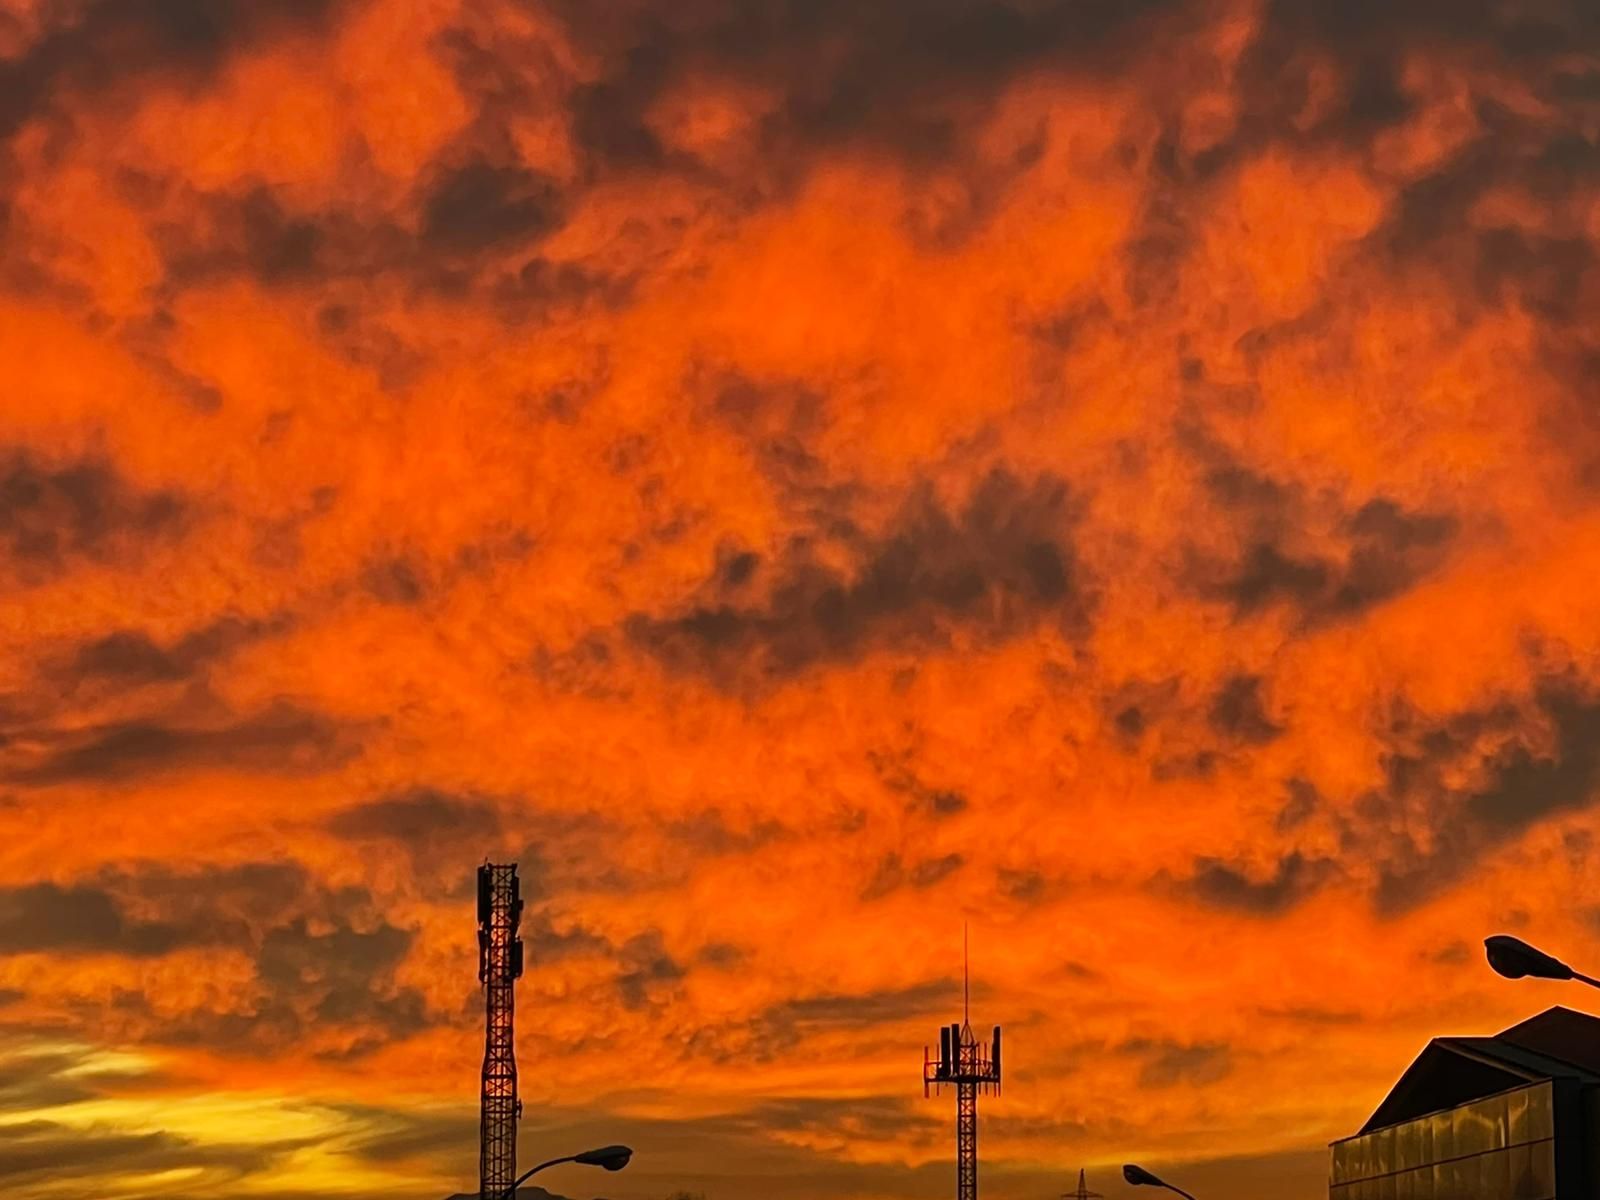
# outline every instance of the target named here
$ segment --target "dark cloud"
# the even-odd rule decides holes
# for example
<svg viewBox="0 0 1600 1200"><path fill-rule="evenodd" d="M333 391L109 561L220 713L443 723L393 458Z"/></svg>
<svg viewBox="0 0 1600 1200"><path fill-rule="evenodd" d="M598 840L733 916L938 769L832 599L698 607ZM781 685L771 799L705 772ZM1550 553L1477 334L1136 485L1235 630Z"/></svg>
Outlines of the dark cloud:
<svg viewBox="0 0 1600 1200"><path fill-rule="evenodd" d="M852 528L843 515L859 494L858 487L832 478L827 467L810 448L827 423L828 396L804 378L773 377L757 378L727 366L701 363L689 370L685 391L695 397L704 420L725 427L738 437L787 506L808 516L820 531L847 532ZM765 559L747 546L732 540L717 547L717 567L712 579L730 595L738 595L741 585L758 583Z"/></svg>
<svg viewBox="0 0 1600 1200"><path fill-rule="evenodd" d="M148 1133L119 1133L103 1128L85 1129L48 1120L37 1119L7 1124L5 1138L0 1141L0 1183L16 1188L58 1175L64 1164L71 1164L75 1184L89 1189L97 1177L111 1187L141 1173L196 1172L213 1186L224 1186L271 1169L293 1152L312 1143L309 1138L243 1145L214 1140L203 1143L163 1131Z"/></svg>
<svg viewBox="0 0 1600 1200"><path fill-rule="evenodd" d="M1558 72L1551 81L1552 90L1557 99L1587 102L1600 102L1600 70Z"/></svg>
<svg viewBox="0 0 1600 1200"><path fill-rule="evenodd" d="M1138 1085L1143 1088L1160 1089L1184 1084L1198 1087L1215 1083L1232 1073L1234 1063L1231 1048L1223 1043L1182 1044L1168 1040L1133 1039L1117 1047L1117 1051L1143 1060L1138 1074Z"/></svg>
<svg viewBox="0 0 1600 1200"><path fill-rule="evenodd" d="M1591 312L1597 255L1589 239L1572 236L1545 236L1507 227L1483 232L1477 239L1475 282L1477 293L1484 304L1493 307L1512 307L1530 311L1547 321L1563 323Z"/></svg>
<svg viewBox="0 0 1600 1200"><path fill-rule="evenodd" d="M108 1068L81 1051L25 1048L0 1058L0 1112L34 1112L125 1094L129 1091L146 1091L170 1086L173 1079L161 1073Z"/></svg>
<svg viewBox="0 0 1600 1200"><path fill-rule="evenodd" d="M918 889L933 887L964 866L964 858L959 852L923 859L907 867L898 852L890 852L879 861L871 878L862 890L860 897L864 902L878 899L906 886Z"/></svg>
<svg viewBox="0 0 1600 1200"><path fill-rule="evenodd" d="M1520 307L1540 317L1541 333L1550 338L1592 309L1595 254L1588 242L1560 229L1530 230L1508 225L1487 228L1472 216L1488 191L1517 185L1554 210L1582 200L1600 180L1600 150L1586 132L1587 115L1558 104L1556 118L1529 119L1484 101L1475 114L1485 131L1432 173L1409 185L1371 241L1400 267L1426 269L1443 275L1460 296L1487 307Z"/></svg>
<svg viewBox="0 0 1600 1200"><path fill-rule="evenodd" d="M52 6L44 34L17 57L0 62L0 137L9 136L23 121L40 113L64 93L114 96L119 86L158 72L191 79L211 72L233 52L266 39L321 28L337 5L333 0L144 0L133 6L114 0L96 0L85 5Z"/></svg>
<svg viewBox="0 0 1600 1200"><path fill-rule="evenodd" d="M1343 560L1298 556L1273 543L1257 543L1248 552L1234 577L1223 585L1222 592L1242 615L1282 602L1297 608L1313 623L1354 616L1400 594L1438 567L1456 526L1453 519L1442 515L1406 514L1388 499L1377 499L1361 507L1343 527L1349 544Z"/></svg>
<svg viewBox="0 0 1600 1200"><path fill-rule="evenodd" d="M97 1098L99 1093L84 1081L68 1073L81 1065L81 1059L76 1054L57 1052L15 1054L0 1061L0 1112L31 1112L74 1104Z"/></svg>
<svg viewBox="0 0 1600 1200"><path fill-rule="evenodd" d="M1215 695L1208 713L1208 721L1214 731L1227 738L1247 743L1258 744L1272 741L1282 733L1282 727L1269 719L1261 697L1261 676L1240 674L1229 678Z"/></svg>
<svg viewBox="0 0 1600 1200"><path fill-rule="evenodd" d="M1256 543L1243 554L1232 576L1215 589L1242 614L1252 613L1280 599L1286 599L1302 608L1319 608L1330 587L1331 567L1324 561L1296 559L1285 553L1279 546L1269 543Z"/></svg>
<svg viewBox="0 0 1600 1200"><path fill-rule="evenodd" d="M253 960L255 997L250 1008L237 1010L154 1011L139 992L123 991L94 1007L97 1033L165 1044L201 1045L243 1053L270 1053L313 1037L338 1040L341 1049L322 1053L357 1054L418 1031L430 1023L420 992L394 984L393 973L408 952L413 934L388 922L371 894L360 888L329 889L289 862L262 862L191 870L149 865L108 870L93 880L68 886L40 883L0 891L0 953L32 952L71 956L98 952L146 958L192 948L225 948L244 952Z"/></svg>
<svg viewBox="0 0 1600 1200"><path fill-rule="evenodd" d="M1190 438L1207 456L1222 460L1221 464L1207 470L1204 481L1207 489L1220 505L1227 510L1271 514L1285 511L1297 499L1294 488L1228 459L1224 450L1210 443L1201 434L1191 434Z"/></svg>
<svg viewBox="0 0 1600 1200"><path fill-rule="evenodd" d="M1328 1026L1359 1025L1366 1019L1360 1012L1350 1009L1342 1009L1307 1006L1289 1006L1278 1008L1261 1008L1256 1011L1262 1017L1291 1024L1318 1027Z"/></svg>
<svg viewBox="0 0 1600 1200"><path fill-rule="evenodd" d="M1466 942L1457 940L1425 953L1425 960L1433 964L1451 967L1459 967L1471 961L1473 956L1472 949Z"/></svg>
<svg viewBox="0 0 1600 1200"><path fill-rule="evenodd" d="M1276 819L1275 826L1279 833L1288 833L1300 827L1316 813L1321 805L1321 798L1316 787L1307 780L1300 778L1292 778L1286 782L1287 798Z"/></svg>
<svg viewBox="0 0 1600 1200"><path fill-rule="evenodd" d="M526 963L534 964L559 960L574 955L609 955L615 952L610 940L577 923L558 930L548 913L535 911L524 917L520 932L525 948ZM628 969L632 970L638 965L636 960Z"/></svg>
<svg viewBox="0 0 1600 1200"><path fill-rule="evenodd" d="M249 931L281 923L308 901L326 903L333 894L321 889L299 865L282 861L264 861L225 866L196 866L187 870L180 866L145 863L107 869L97 877L97 885L114 894L125 909L144 913L187 930L184 941L196 945L249 937Z"/></svg>
<svg viewBox="0 0 1600 1200"><path fill-rule="evenodd" d="M1239 550L1227 557L1196 550L1190 555L1185 574L1187 583L1202 595L1225 601L1241 619L1284 606L1304 628L1354 618L1404 592L1442 567L1459 523L1449 514L1408 511L1391 498L1378 496L1350 511L1327 496L1308 496L1299 486L1283 483L1239 464L1202 429L1185 428L1182 439L1207 466L1202 479L1206 491L1238 538ZM1330 553L1317 531L1331 534L1336 546Z"/></svg>
<svg viewBox="0 0 1600 1200"><path fill-rule="evenodd" d="M1043 898L1045 891L1045 878L1039 871L1001 868L996 873L997 886L1001 893L1008 898L1022 904L1033 904Z"/></svg>
<svg viewBox="0 0 1600 1200"><path fill-rule="evenodd" d="M1273 142L1288 139L1298 148L1331 140L1341 152L1376 156L1379 135L1419 116L1434 98L1412 93L1419 53L1490 81L1469 100L1474 135L1400 190L1371 234L1334 270L1352 272L1347 287L1365 286L1353 275L1378 270L1401 287L1417 281L1452 297L1437 315L1464 328L1487 309L1531 317L1538 358L1550 372L1582 392L1597 358L1591 317L1600 294L1600 267L1590 238L1563 214L1586 209L1600 175L1600 148L1593 136L1593 100L1580 64L1600 51L1600 24L1592 4L1563 0L1521 6L1488 0L1466 2L1330 5L1282 0L1267 9L1256 40L1241 64L1241 130L1220 153L1231 162L1245 162ZM1588 475L1594 472L1594 436L1574 437L1574 430L1592 425L1578 410L1556 404L1547 421L1552 438ZM1329 312L1324 306L1262 336L1264 344L1281 335L1327 341ZM1525 196L1545 214L1531 220L1483 203L1508 191ZM1276 545L1284 561L1261 565L1267 579L1320 566ZM1498 98L1512 94L1537 97L1536 110ZM1312 96L1318 97L1316 123L1304 121ZM1317 590L1301 573L1298 586Z"/></svg>
<svg viewBox="0 0 1600 1200"><path fill-rule="evenodd" d="M448 170L435 181L422 204L421 236L430 244L445 253L480 250L499 243L523 239L552 231L562 220L561 194L554 182L522 167L473 162Z"/></svg>
<svg viewBox="0 0 1600 1200"><path fill-rule="evenodd" d="M405 270L414 281L422 278L425 257L397 214L346 211L338 208L304 210L264 184L254 184L242 190L187 194L181 217L153 211L150 220L151 233L166 268L165 286L168 291L241 275L271 289L332 284L344 279L362 279L387 270ZM352 319L347 309L335 305L323 308L318 330L331 338L351 332Z"/></svg>
<svg viewBox="0 0 1600 1200"><path fill-rule="evenodd" d="M643 274L637 271L616 273L584 263L557 260L537 255L519 263L512 263L506 270L495 275L487 291L504 317L515 320L560 309L597 305L605 309L621 309L632 299Z"/></svg>
<svg viewBox="0 0 1600 1200"><path fill-rule="evenodd" d="M363 852L405 855L413 883L430 902L470 905L475 891L475 865L488 861L518 864L521 894L525 902L524 937L532 950L530 924L553 919L564 924L570 919L561 907L544 908L554 898L585 892L625 893L647 885L640 868L620 870L614 855L600 851L629 836L612 816L592 811L547 809L519 796L496 796L419 786L396 791L352 806L326 818L323 828L333 836L362 845ZM665 868L675 879L682 875L682 864L669 855ZM660 878L651 876L650 885L659 885Z"/></svg>
<svg viewBox="0 0 1600 1200"><path fill-rule="evenodd" d="M340 811L329 819L326 828L337 836L354 840L395 840L424 851L441 840L452 840L465 834L491 842L501 828L498 811L483 798L458 795L430 788L417 788L387 796Z"/></svg>
<svg viewBox="0 0 1600 1200"><path fill-rule="evenodd" d="M1181 679L1173 677L1157 681L1131 681L1120 686L1108 697L1105 710L1118 737L1126 749L1133 750L1158 719L1169 714L1180 698Z"/></svg>
<svg viewBox="0 0 1600 1200"><path fill-rule="evenodd" d="M1108 720L1109 731L1122 751L1147 763L1153 780L1212 777L1219 766L1252 747L1261 747L1283 736L1285 721L1272 712L1267 676L1239 671L1197 685L1176 676L1155 680L1133 679L1120 684L1104 695L1099 707Z"/></svg>
<svg viewBox="0 0 1600 1200"><path fill-rule="evenodd" d="M337 1107L362 1129L350 1138L350 1154L370 1162L391 1163L423 1158L473 1143L479 1133L479 1114L469 1110L448 1113L408 1112L363 1105L344 1104Z"/></svg>
<svg viewBox="0 0 1600 1200"><path fill-rule="evenodd" d="M319 1052L326 1058L351 1058L376 1050L387 1043L420 1032L431 1024L421 992L412 987L392 987L393 973L405 957L413 939L412 933L381 921L369 929L361 929L336 921L331 929L302 918L269 931L256 954L256 973L269 999L254 1019L280 1034L283 1045L291 1045L308 1030L349 1029L352 1034L339 1049Z"/></svg>
<svg viewBox="0 0 1600 1200"><path fill-rule="evenodd" d="M437 1024L418 989L394 986L391 974L400 940L385 929L360 933L340 926L327 933L310 933L301 926L273 932L255 978L264 998L251 1009L193 1009L177 1013L153 1008L142 992L120 991L95 1009L108 1028L127 1040L167 1046L196 1047L239 1056L271 1058L294 1048L319 1060L337 1062L361 1058ZM382 975L363 974L363 968L379 969Z"/></svg>
<svg viewBox="0 0 1600 1200"><path fill-rule="evenodd" d="M1456 532L1456 521L1448 515L1407 513L1390 499L1378 498L1365 503L1346 523L1346 531L1356 539L1365 553L1376 554L1380 550L1398 554L1440 546Z"/></svg>
<svg viewBox="0 0 1600 1200"><path fill-rule="evenodd" d="M1600 23L1591 7L1579 0L1557 0L1536 4L1508 4L1500 0L1401 0L1392 4L1379 0L1272 0L1263 13L1262 41L1286 34L1295 44L1311 48L1325 48L1346 57L1361 51L1381 50L1399 55L1407 47L1452 45L1485 52L1510 60L1556 54L1571 46L1573 35L1600 34Z"/></svg>
<svg viewBox="0 0 1600 1200"><path fill-rule="evenodd" d="M1021 632L1033 623L1051 618L1073 633L1086 625L1090 603L1087 585L1068 540L1077 515L1066 485L1045 477L1030 484L998 471L977 488L962 509L948 513L927 490L913 498L881 538L851 537L857 567L846 573L826 565L809 544L800 543L762 571L769 583L764 595L754 600L714 571L696 604L675 617L635 616L626 627L634 641L677 669L704 672L726 681L794 674L820 662L852 658L878 647L935 647L946 642L951 625L999 639Z"/></svg>
<svg viewBox="0 0 1600 1200"><path fill-rule="evenodd" d="M696 961L718 969L732 969L744 962L747 957L746 951L733 943L717 942L706 945L699 953Z"/></svg>
<svg viewBox="0 0 1600 1200"><path fill-rule="evenodd" d="M619 950L620 968L615 985L624 1006L635 1011L656 1006L656 985L675 983L685 977L686 969L666 952L660 931L650 930L630 938Z"/></svg>
<svg viewBox="0 0 1600 1200"><path fill-rule="evenodd" d="M547 928L551 918L566 920L541 908L551 897L586 891L625 892L642 886L639 873L619 871L614 857L596 850L625 836L612 818L588 811L565 811L542 808L519 796L496 796L419 786L394 791L343 809L323 819L322 829L363 852L405 856L412 883L430 902L470 906L475 892L475 865L487 861L518 863L521 894L525 902L524 937L532 954L536 936L529 928L542 922L552 945L564 941ZM681 865L673 861L669 868L681 873Z"/></svg>
<svg viewBox="0 0 1600 1200"><path fill-rule="evenodd" d="M1531 5L1506 4L1498 0L1404 0L1386 5L1378 0L1272 0L1240 67L1249 141L1296 132L1301 139L1367 146L1376 135L1412 117L1418 104L1407 88L1405 67L1411 55L1423 52L1510 73L1532 82L1559 76L1575 46L1600 44L1600 27L1590 6L1578 0L1557 0ZM1334 68L1332 103L1323 104L1313 125L1297 120L1317 79L1328 89L1328 67Z"/></svg>
<svg viewBox="0 0 1600 1200"><path fill-rule="evenodd" d="M966 796L956 790L932 786L920 778L907 755L872 751L868 756L870 763L885 786L907 798L907 810L937 820L953 816L968 810L969 802Z"/></svg>
<svg viewBox="0 0 1600 1200"><path fill-rule="evenodd" d="M225 769L275 773L315 771L348 759L356 752L347 729L333 718L281 701L252 716L202 724L156 718L131 720L77 729L31 730L13 734L11 746L0 743L0 760L11 759L0 767L0 776L13 784L38 787L69 783L126 781L178 770Z"/></svg>
<svg viewBox="0 0 1600 1200"><path fill-rule="evenodd" d="M151 214L152 233L167 269L163 293L240 276L269 288L328 287L388 274L416 292L458 300L477 294L487 299L503 319L516 324L557 311L592 304L615 309L629 302L641 275L635 270L618 271L585 261L552 258L533 249L563 221L568 200L551 181L520 168L473 165L441 170L414 200L415 209L379 212L330 207L310 209L263 185L191 196L180 218ZM337 300L319 309L317 331L351 360L374 367L388 384L402 386L423 363L418 353L382 323ZM377 572L395 564L383 560L372 565Z"/></svg>
<svg viewBox="0 0 1600 1200"><path fill-rule="evenodd" d="M1357 822L1344 832L1349 848L1376 860L1375 900L1383 912L1408 910L1464 877L1486 855L1511 846L1525 830L1561 812L1588 808L1600 794L1600 704L1568 679L1550 679L1536 692L1527 708L1504 703L1413 728L1404 721L1396 731L1397 749L1385 758L1385 789L1364 799ZM1412 814L1407 826L1398 828L1384 815L1398 811ZM1468 786L1453 782L1464 774L1476 781Z"/></svg>
<svg viewBox="0 0 1600 1200"><path fill-rule="evenodd" d="M920 1128L926 1133L944 1124L939 1116L900 1097L845 1097L808 1096L779 1098L764 1101L734 1119L754 1132L773 1130L822 1134L871 1142L903 1141L911 1130Z"/></svg>
<svg viewBox="0 0 1600 1200"><path fill-rule="evenodd" d="M172 490L142 491L125 482L109 463L95 458L62 464L45 463L28 450L14 450L0 458L0 550L10 558L12 580L25 584L42 582L60 572L74 557L120 562L155 540L169 539L179 533L191 509L183 496Z"/></svg>
<svg viewBox="0 0 1600 1200"><path fill-rule="evenodd" d="M1125 73L1149 36L1151 20L1179 6L1166 0L1051 0L1010 3L970 0L851 5L839 0L789 0L755 7L708 0L679 5L668 21L649 3L627 3L600 16L591 6L562 0L553 7L586 49L597 55L601 74L573 95L574 134L595 167L634 170L660 166L667 157L646 116L655 101L688 75L753 82L780 92L779 104L763 121L760 138L774 162L792 162L807 150L853 142L872 143L919 161L957 151L962 126L1018 73L1038 69L1082 74Z"/></svg>
<svg viewBox="0 0 1600 1200"><path fill-rule="evenodd" d="M965 858L957 851L942 856L921 861L914 865L907 874L907 881L912 887L921 889L934 886L962 867Z"/></svg>
<svg viewBox="0 0 1600 1200"><path fill-rule="evenodd" d="M1292 907L1329 879L1334 865L1326 860L1307 858L1296 850L1279 859L1270 877L1259 878L1245 870L1213 858L1203 858L1196 861L1196 872L1186 887L1202 903L1263 916L1275 915Z"/></svg>
<svg viewBox="0 0 1600 1200"><path fill-rule="evenodd" d="M742 828L730 827L719 809L713 808L667 824L665 831L668 837L683 844L697 855L702 856L747 853L788 835L789 829L780 821L770 818L755 821Z"/></svg>
<svg viewBox="0 0 1600 1200"><path fill-rule="evenodd" d="M283 618L257 619L228 616L192 631L163 646L144 631L135 629L118 630L80 645L55 665L51 673L70 685L83 681L104 681L124 686L186 680L216 661L253 642L288 629L288 622Z"/></svg>
<svg viewBox="0 0 1600 1200"><path fill-rule="evenodd" d="M952 978L935 980L907 987L854 994L825 994L803 997L781 1003L766 1010L755 1020L757 1024L766 1028L770 1037L789 1042L821 1030L846 1029L859 1030L875 1026L896 1024L933 1013L960 1000L960 982Z"/></svg>
<svg viewBox="0 0 1600 1200"><path fill-rule="evenodd" d="M163 955L190 939L189 932L176 925L155 921L139 921L126 916L114 897L100 888L84 886L62 888L54 884L44 883L0 890L0 952L13 954L35 952L62 953L108 952L136 956Z"/></svg>
<svg viewBox="0 0 1600 1200"><path fill-rule="evenodd" d="M1553 734L1553 746L1541 750L1518 744L1494 762L1486 784L1466 797L1465 815L1491 829L1515 831L1556 812L1586 806L1594 801L1600 788L1600 703L1569 691L1550 689L1539 695L1539 707Z"/></svg>
<svg viewBox="0 0 1600 1200"><path fill-rule="evenodd" d="M170 280L188 285L235 273L243 273L270 286L312 282L351 267L347 247L350 222L318 214L290 213L272 190L261 184L235 196L219 195L196 197L201 214L198 221L193 213L182 223L156 221L153 233L163 253Z"/></svg>

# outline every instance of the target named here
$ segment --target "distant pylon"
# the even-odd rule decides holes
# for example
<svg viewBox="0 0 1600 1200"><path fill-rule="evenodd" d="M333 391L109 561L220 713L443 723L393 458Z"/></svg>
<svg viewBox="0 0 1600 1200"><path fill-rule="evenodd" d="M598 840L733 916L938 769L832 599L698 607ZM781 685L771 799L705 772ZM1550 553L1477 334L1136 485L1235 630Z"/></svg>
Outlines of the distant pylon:
<svg viewBox="0 0 1600 1200"><path fill-rule="evenodd" d="M1061 1200L1105 1200L1102 1194L1088 1190L1086 1184L1085 1170L1081 1168L1076 1191L1061 1194Z"/></svg>

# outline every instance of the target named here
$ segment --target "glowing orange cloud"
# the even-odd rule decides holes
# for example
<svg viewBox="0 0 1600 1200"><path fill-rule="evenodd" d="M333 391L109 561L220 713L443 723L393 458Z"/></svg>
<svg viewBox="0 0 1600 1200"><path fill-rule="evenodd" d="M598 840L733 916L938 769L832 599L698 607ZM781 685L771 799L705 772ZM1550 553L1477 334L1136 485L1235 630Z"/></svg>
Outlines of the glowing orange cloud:
<svg viewBox="0 0 1600 1200"><path fill-rule="evenodd" d="M1008 1026L1010 1079L984 1117L985 1192L1019 1199L1128 1158L1171 1163L1218 1194L1309 1200L1323 1189L1324 1143L1353 1129L1423 1038L1506 1025L1545 997L1504 987L1476 965L1476 939L1503 927L1600 959L1600 925L1574 901L1594 880L1600 706L1595 329L1600 198L1593 23L1575 2L1515 24L1491 5L1233 3L740 5L170 1L0 6L3 259L0 275L0 1141L6 1196L444 1196L472 1178L479 1053L470 878L483 857L519 860L529 893L522 1074L529 1143L630 1140L639 1156L610 1195L912 1198L948 1191L949 1113L916 1095L918 1051L959 1001L959 925L974 931L974 1018Z"/></svg>

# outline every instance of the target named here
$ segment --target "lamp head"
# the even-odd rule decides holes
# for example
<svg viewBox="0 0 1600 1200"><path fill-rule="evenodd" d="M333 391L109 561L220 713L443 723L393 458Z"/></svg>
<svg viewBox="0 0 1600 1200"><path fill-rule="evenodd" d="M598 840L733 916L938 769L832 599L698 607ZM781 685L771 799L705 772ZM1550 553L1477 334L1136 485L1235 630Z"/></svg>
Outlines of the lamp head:
<svg viewBox="0 0 1600 1200"><path fill-rule="evenodd" d="M1162 1187L1166 1186L1160 1179L1140 1166L1133 1164L1124 1164L1123 1169L1123 1177L1128 1184L1138 1186L1155 1186Z"/></svg>
<svg viewBox="0 0 1600 1200"><path fill-rule="evenodd" d="M1569 966L1515 937L1508 935L1495 935L1485 939L1486 956L1491 968L1504 977L1512 979L1531 977L1555 980L1571 980L1575 974Z"/></svg>
<svg viewBox="0 0 1600 1200"><path fill-rule="evenodd" d="M631 1148L620 1145L612 1145L587 1151L575 1156L574 1161L581 1164L599 1166L608 1171L617 1171L628 1165L632 1154Z"/></svg>

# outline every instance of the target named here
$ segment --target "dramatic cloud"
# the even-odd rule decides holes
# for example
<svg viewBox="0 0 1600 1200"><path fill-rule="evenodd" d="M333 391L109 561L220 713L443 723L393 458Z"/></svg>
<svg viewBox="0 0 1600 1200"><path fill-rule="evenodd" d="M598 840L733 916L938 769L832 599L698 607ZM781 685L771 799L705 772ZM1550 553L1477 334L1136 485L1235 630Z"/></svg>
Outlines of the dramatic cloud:
<svg viewBox="0 0 1600 1200"><path fill-rule="evenodd" d="M199 726L144 720L123 721L76 731L52 730L33 738L18 739L21 762L4 772L3 778L14 784L37 786L94 781L109 782L185 768L240 769L299 772L319 769L350 754L337 725L319 714L302 711L290 704L278 704L263 712L227 723ZM37 743L30 754L29 741Z"/></svg>
<svg viewBox="0 0 1600 1200"><path fill-rule="evenodd" d="M88 888L63 889L50 884L39 884L0 892L0 948L9 954L46 950L57 953L76 951L113 952L138 956L165 953L179 943L183 931L165 924L129 921L114 900L104 891Z"/></svg>
<svg viewBox="0 0 1600 1200"><path fill-rule="evenodd" d="M563 1147L628 1140L639 1156L607 1195L910 1200L949 1192L950 1097L921 1099L919 1050L961 1012L965 927L974 1028L1006 1027L1007 1083L983 1114L985 1194L1018 1199L1067 1189L1081 1165L1108 1195L1126 1156L1240 1200L1307 1200L1325 1190L1325 1142L1352 1130L1426 1035L1497 1029L1544 1001L1475 966L1482 934L1519 929L1575 962L1600 960L1600 924L1586 906L1600 839L1600 99L1600 14L1578 0L943 0L268 2L0 0L0 803L0 1189L9 1197L444 1196L471 1188L480 1024L472 872L485 859L520 863L528 970L518 990L526 1141Z"/></svg>
<svg viewBox="0 0 1600 1200"><path fill-rule="evenodd" d="M173 536L184 514L184 500L172 491L142 492L133 489L103 462L88 460L53 466L41 464L27 451L19 451L0 464L0 548L14 573L13 583L43 582L65 569L73 558L130 560L149 539Z"/></svg>
<svg viewBox="0 0 1600 1200"><path fill-rule="evenodd" d="M1266 915L1276 914L1303 898L1328 875L1329 862L1321 861L1309 862L1297 851L1284 856L1267 879L1256 879L1228 865L1210 859L1202 860L1190 884L1196 897L1205 903Z"/></svg>
<svg viewBox="0 0 1600 1200"><path fill-rule="evenodd" d="M970 624L996 637L1018 632L1048 613L1069 630L1079 628L1087 618L1088 599L1065 540L1072 518L1068 492L1059 481L1042 480L1030 486L1001 473L986 478L957 515L946 514L928 493L917 494L883 537L864 539L860 566L844 576L828 568L804 545L769 569L750 553L736 556L708 581L711 598L670 621L636 618L629 624L633 639L671 663L701 667L741 677L791 673L828 659L853 658L879 641L893 647L932 648L949 639L948 625ZM754 603L739 598L754 593Z"/></svg>
<svg viewBox="0 0 1600 1200"><path fill-rule="evenodd" d="M1525 714L1511 705L1458 714L1443 726L1419 729L1407 721L1397 730L1406 749L1398 749L1385 761L1387 792L1366 797L1362 810L1372 816L1384 811L1420 814L1422 836L1391 833L1377 837L1381 865L1377 883L1378 902L1386 908L1406 908L1469 874L1480 859L1527 829L1565 811L1591 806L1600 794L1600 704L1573 689L1571 680L1549 680L1537 691ZM1576 828L1567 833L1567 846L1586 855L1591 831ZM1352 841L1372 836L1352 832Z"/></svg>

